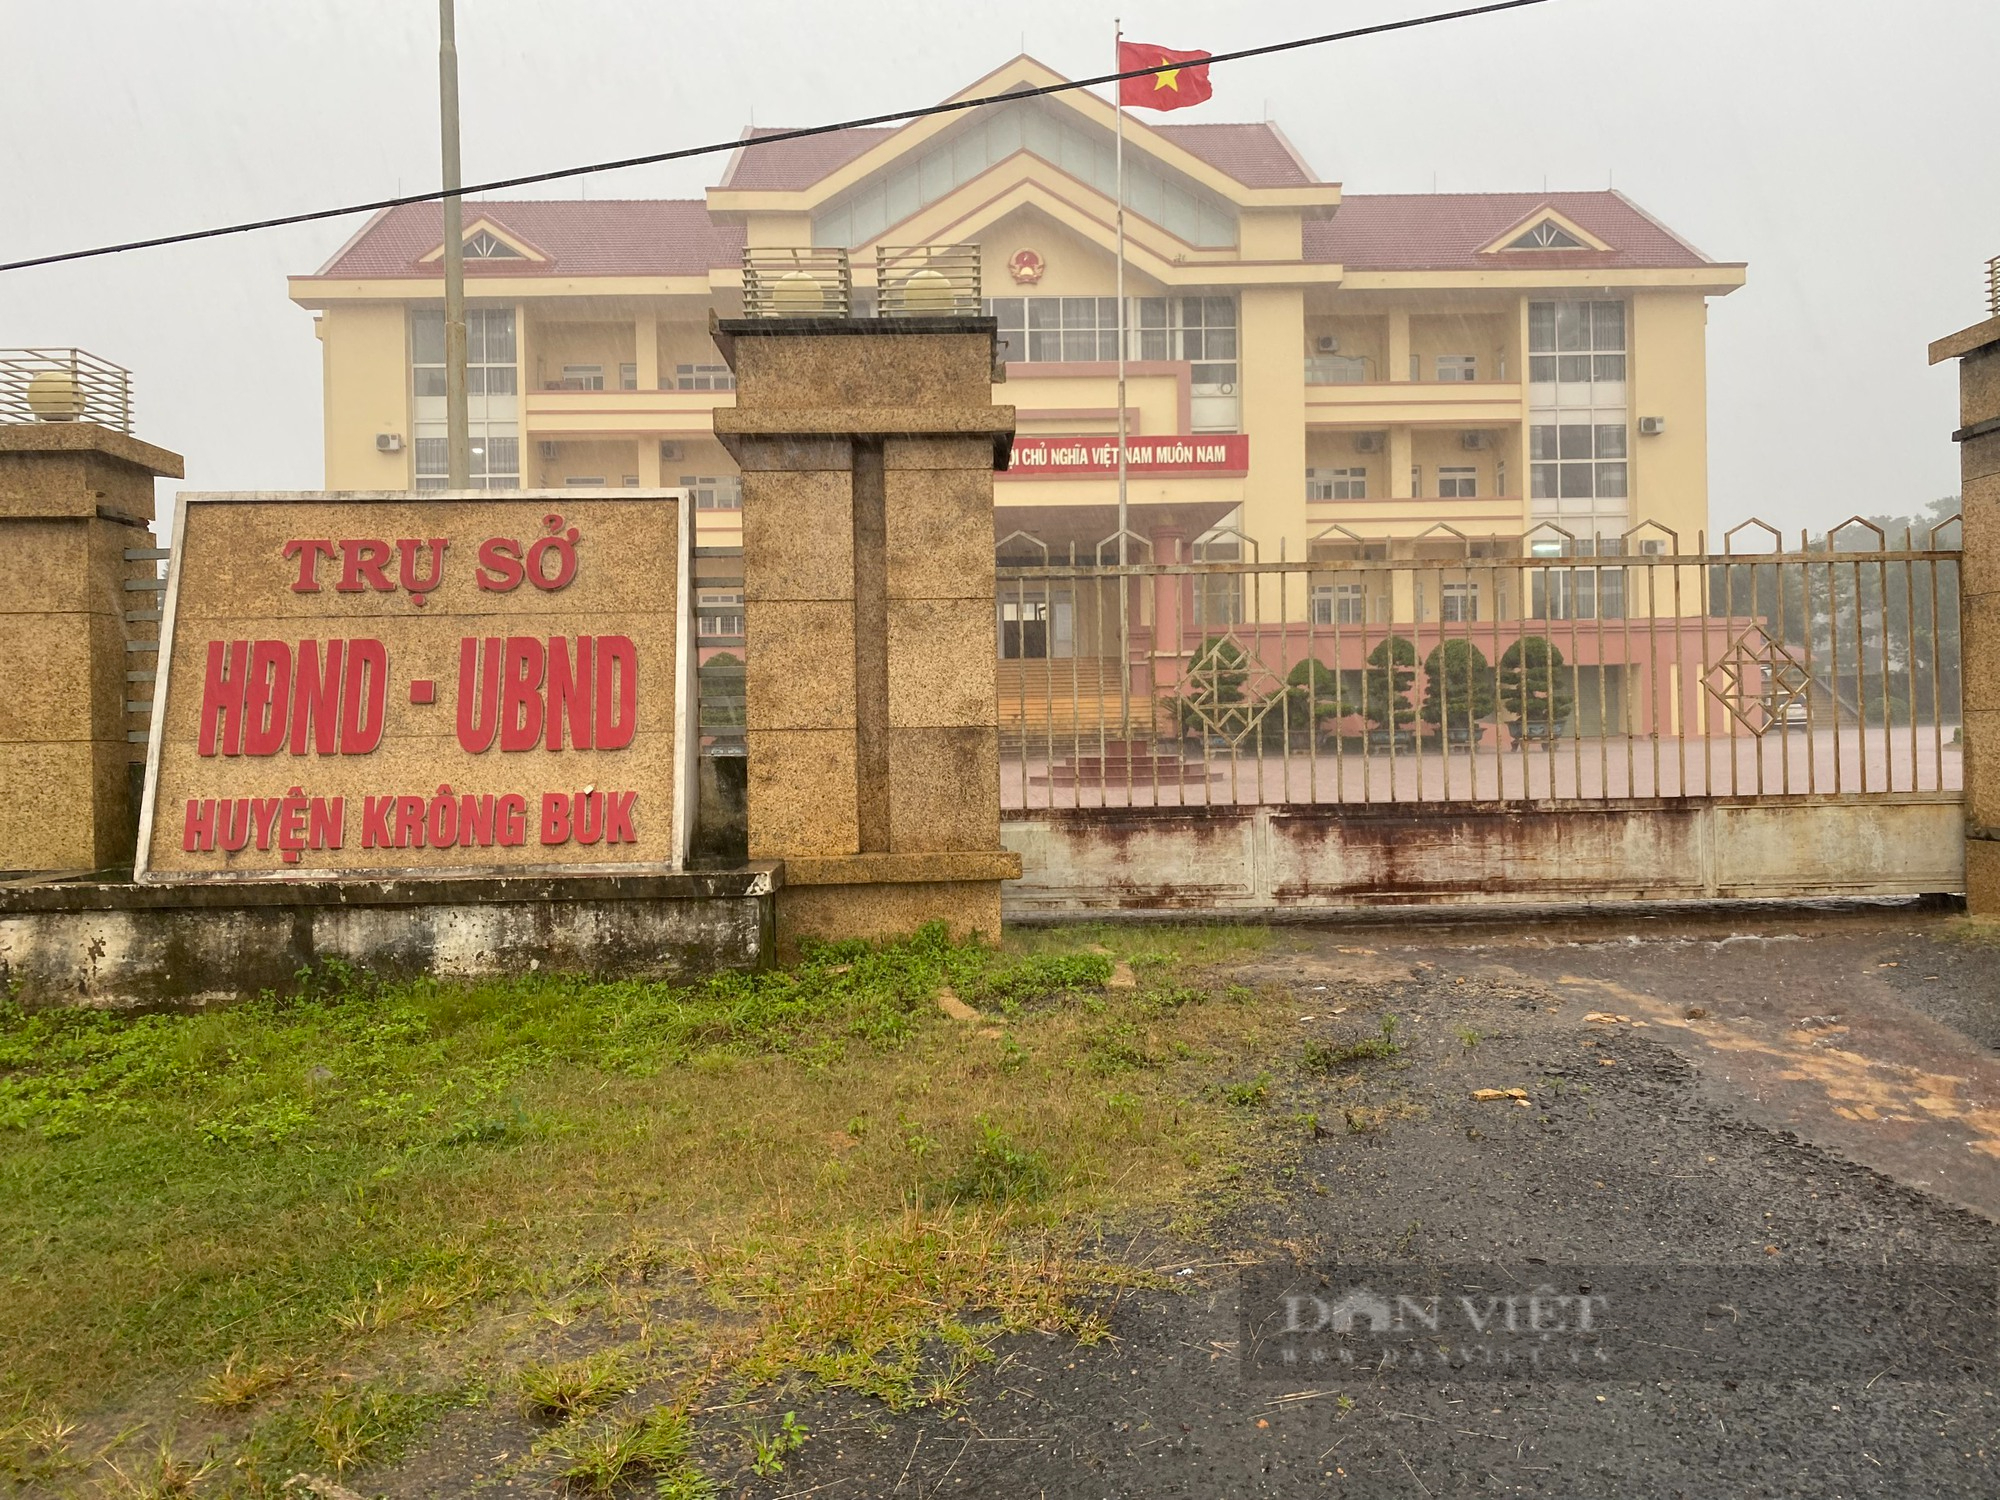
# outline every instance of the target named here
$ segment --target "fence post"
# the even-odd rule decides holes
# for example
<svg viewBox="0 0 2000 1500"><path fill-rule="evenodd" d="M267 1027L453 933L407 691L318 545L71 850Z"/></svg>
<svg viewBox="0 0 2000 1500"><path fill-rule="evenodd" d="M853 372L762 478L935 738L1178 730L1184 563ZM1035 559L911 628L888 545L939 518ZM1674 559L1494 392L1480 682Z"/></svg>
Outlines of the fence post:
<svg viewBox="0 0 2000 1500"><path fill-rule="evenodd" d="M0 871L95 871L130 866L135 846L139 776L146 752L143 716L128 714L127 702L151 697L150 679L128 686L128 673L148 674L156 664L159 602L154 561L125 555L153 549L154 479L183 477L182 457L90 421L0 422L0 789Z"/></svg>
<svg viewBox="0 0 2000 1500"><path fill-rule="evenodd" d="M1961 425L1953 435L1961 447L1963 550L1960 579L1964 762L1966 808L1968 909L1976 917L2000 918L2000 315L1931 344L1930 361L1960 360Z"/></svg>
<svg viewBox="0 0 2000 1500"><path fill-rule="evenodd" d="M991 404L995 325L990 318L927 315L874 318L779 316L720 321L715 338L738 375L737 405L715 412L715 432L743 471L748 839L751 859L784 861L778 905L779 953L794 952L802 938L884 937L938 919L957 932L998 939L1000 880L1020 875L1019 857L1000 849L992 471L1007 460L1014 408Z"/></svg>

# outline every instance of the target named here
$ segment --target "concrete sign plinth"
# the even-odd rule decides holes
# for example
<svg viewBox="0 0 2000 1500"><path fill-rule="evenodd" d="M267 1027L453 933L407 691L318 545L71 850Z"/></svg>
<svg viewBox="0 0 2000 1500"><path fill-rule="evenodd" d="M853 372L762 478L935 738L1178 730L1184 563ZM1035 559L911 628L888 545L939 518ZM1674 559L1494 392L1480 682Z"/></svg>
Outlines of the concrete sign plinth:
<svg viewBox="0 0 2000 1500"><path fill-rule="evenodd" d="M990 403L996 325L982 318L770 319L720 321L715 338L738 376L737 406L715 412L715 431L743 471L749 856L785 862L777 919L780 951L795 950L799 939L889 935L942 919L957 933L998 938L1000 880L1019 877L1019 857L1000 848L991 475L1007 462L1015 409Z"/></svg>
<svg viewBox="0 0 2000 1500"><path fill-rule="evenodd" d="M151 551L155 478L183 476L181 456L90 422L44 422L0 427L0 715L0 872L95 871L132 863L145 721L125 705L149 697L159 603L157 568L151 558L126 559L127 551Z"/></svg>
<svg viewBox="0 0 2000 1500"><path fill-rule="evenodd" d="M2000 316L1935 342L1929 351L1932 364L1955 358L1961 361L1961 425L1953 435L1960 445L1962 476L1963 557L1960 580L1967 886L1969 912L1976 916L2000 918Z"/></svg>

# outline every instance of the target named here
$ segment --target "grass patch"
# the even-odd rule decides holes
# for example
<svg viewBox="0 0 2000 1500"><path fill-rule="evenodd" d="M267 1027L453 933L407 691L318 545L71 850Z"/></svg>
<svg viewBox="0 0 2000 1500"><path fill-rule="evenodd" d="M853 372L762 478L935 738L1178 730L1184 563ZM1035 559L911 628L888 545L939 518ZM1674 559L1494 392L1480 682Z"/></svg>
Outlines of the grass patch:
<svg viewBox="0 0 2000 1500"><path fill-rule="evenodd" d="M680 1412L660 1408L643 1416L569 1430L552 1446L562 1465L560 1472L565 1485L574 1493L598 1496L611 1495L619 1486L651 1479L657 1494L689 1500L715 1493L714 1487L688 1461L693 1439L686 1416Z"/></svg>
<svg viewBox="0 0 2000 1500"><path fill-rule="evenodd" d="M589 1472L635 1473L661 1434L613 1415L628 1390L670 1376L677 1389L751 1389L798 1374L904 1407L951 1400L1004 1332L1031 1328L1086 1342L1103 1336L1103 1303L1131 1278L1085 1252L1098 1225L1141 1215L1191 1228L1254 1154L1276 1149L1211 1087L1268 1066L1291 1024L1285 1001L1244 992L1216 1005L1177 955L1230 956L1266 941L1252 929L1147 929L1118 936L1125 952L1154 957L1137 989L1100 990L1113 964L1091 933L1042 933L1002 951L952 944L937 930L895 944L825 946L786 971L671 985L541 974L482 984L382 983L333 969L303 976L297 993L211 1013L143 1016L0 1008L0 1383L0 1474L41 1494L92 1493L114 1462L140 1475L172 1431L178 1452L220 1455L200 1494L271 1496L297 1471L351 1474L388 1463L454 1402L483 1399L532 1407ZM1011 1018L998 1035L940 1016L934 998L943 987ZM702 1476L678 1459L644 1471L696 1495ZM550 1356L549 1328L593 1328Z"/></svg>
<svg viewBox="0 0 2000 1500"><path fill-rule="evenodd" d="M1307 1072L1330 1075L1349 1071L1366 1062L1395 1057L1402 1049L1395 1037L1399 1018L1393 1015L1382 1017L1378 1034L1343 1042L1308 1040L1301 1051L1301 1063ZM1465 1045L1476 1045L1476 1040Z"/></svg>

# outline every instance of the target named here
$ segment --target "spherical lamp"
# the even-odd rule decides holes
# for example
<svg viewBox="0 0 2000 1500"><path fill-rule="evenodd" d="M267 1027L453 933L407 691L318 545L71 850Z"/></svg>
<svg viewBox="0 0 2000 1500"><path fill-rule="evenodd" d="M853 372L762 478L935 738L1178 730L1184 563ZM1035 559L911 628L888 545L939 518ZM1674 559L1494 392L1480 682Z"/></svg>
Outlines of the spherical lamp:
<svg viewBox="0 0 2000 1500"><path fill-rule="evenodd" d="M799 269L787 273L778 279L773 291L771 300L774 311L781 316L813 316L824 312L826 307L826 293L817 276L809 270Z"/></svg>
<svg viewBox="0 0 2000 1500"><path fill-rule="evenodd" d="M32 377L25 388L28 407L39 421L60 422L79 420L85 413L85 397L80 385L73 374L66 370L46 370Z"/></svg>
<svg viewBox="0 0 2000 1500"><path fill-rule="evenodd" d="M904 282L902 304L906 311L920 313L950 313L955 307L955 295L949 276L937 270L925 268L914 271Z"/></svg>

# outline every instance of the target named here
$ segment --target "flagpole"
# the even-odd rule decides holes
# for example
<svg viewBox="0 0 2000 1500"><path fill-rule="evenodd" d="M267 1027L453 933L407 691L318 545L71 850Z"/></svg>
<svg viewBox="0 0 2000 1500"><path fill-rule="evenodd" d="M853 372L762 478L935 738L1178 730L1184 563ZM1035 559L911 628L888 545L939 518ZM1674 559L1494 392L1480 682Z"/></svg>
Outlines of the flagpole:
<svg viewBox="0 0 2000 1500"><path fill-rule="evenodd" d="M1114 85L1113 99L1116 122L1115 172L1116 188L1115 216L1116 234L1117 369L1116 390L1117 420L1117 559L1121 569L1127 565L1128 488L1127 357L1128 340L1125 271L1124 133L1121 83ZM1131 720L1129 641L1129 582L1121 575L1119 589L1121 731L1129 741ZM1122 70L1122 18L1114 18L1114 71Z"/></svg>

